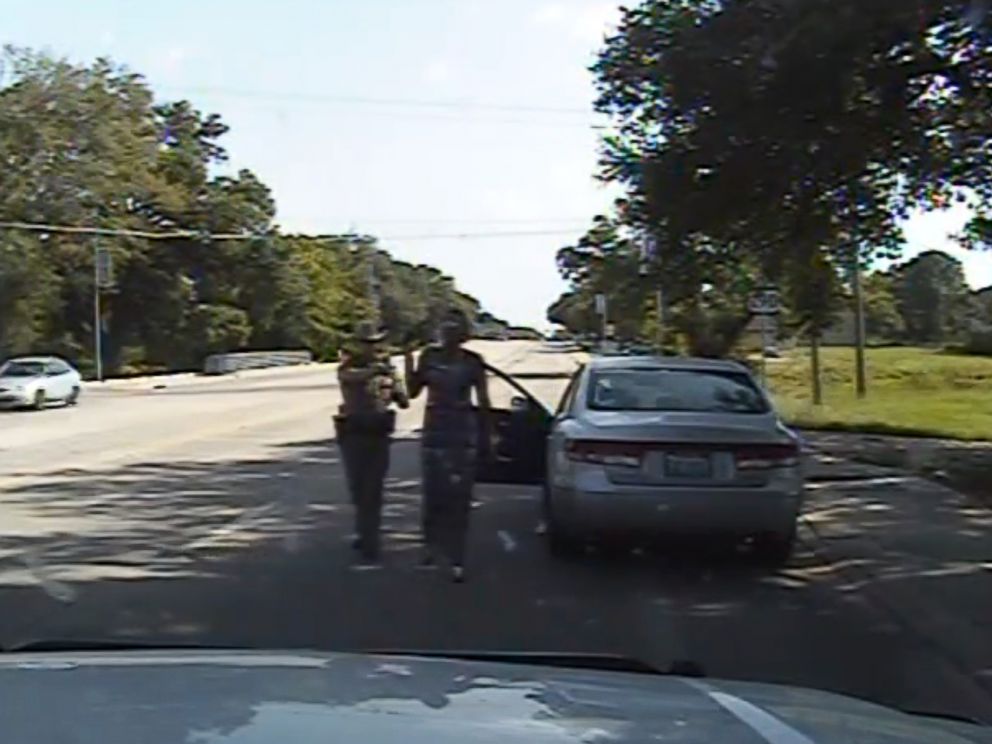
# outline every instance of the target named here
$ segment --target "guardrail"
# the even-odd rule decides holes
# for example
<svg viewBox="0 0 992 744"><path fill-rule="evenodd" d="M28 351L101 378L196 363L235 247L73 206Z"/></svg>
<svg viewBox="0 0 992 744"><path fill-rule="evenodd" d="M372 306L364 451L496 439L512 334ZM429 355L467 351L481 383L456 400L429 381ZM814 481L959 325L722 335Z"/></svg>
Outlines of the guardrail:
<svg viewBox="0 0 992 744"><path fill-rule="evenodd" d="M203 370L204 374L213 375L227 374L243 370L297 365L306 364L313 362L313 354L309 351L280 351L240 352L210 355L205 360Z"/></svg>

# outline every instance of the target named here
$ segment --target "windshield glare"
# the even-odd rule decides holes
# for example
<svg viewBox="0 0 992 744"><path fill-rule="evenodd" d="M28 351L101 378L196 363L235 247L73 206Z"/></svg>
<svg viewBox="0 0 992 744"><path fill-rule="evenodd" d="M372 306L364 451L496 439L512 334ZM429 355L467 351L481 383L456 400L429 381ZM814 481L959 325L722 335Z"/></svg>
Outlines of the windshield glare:
<svg viewBox="0 0 992 744"><path fill-rule="evenodd" d="M769 407L763 397L745 373L692 370L654 369L625 369L593 373L590 382L588 405L591 410L612 411L680 411L691 412L766 413Z"/></svg>

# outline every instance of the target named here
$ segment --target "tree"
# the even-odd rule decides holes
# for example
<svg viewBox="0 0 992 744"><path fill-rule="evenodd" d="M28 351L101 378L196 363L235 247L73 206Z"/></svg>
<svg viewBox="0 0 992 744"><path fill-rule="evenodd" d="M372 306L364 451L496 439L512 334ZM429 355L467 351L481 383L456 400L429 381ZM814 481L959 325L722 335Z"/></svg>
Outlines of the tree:
<svg viewBox="0 0 992 744"><path fill-rule="evenodd" d="M577 332L579 324L597 332L601 323L592 312L595 294L607 296L610 319L622 337L656 336L658 321L655 297L658 290L663 292L667 309L665 322L693 355L722 357L736 345L751 318L746 306L749 295L762 284L762 271L753 261L740 260L732 245L722 245L698 235L682 245L689 250L671 250L668 244L660 245L652 256L642 250L648 239L631 217L631 204L621 201L615 215L597 217L588 231L575 245L564 248L558 254L559 270L572 284L572 292L561 300L565 303L552 307L557 317L566 310L574 316L566 325Z"/></svg>
<svg viewBox="0 0 992 744"><path fill-rule="evenodd" d="M970 316L970 291L960 262L940 251L927 251L899 267L894 271L899 309L906 329L906 339L913 343L932 344L944 344L959 339L968 328Z"/></svg>
<svg viewBox="0 0 992 744"><path fill-rule="evenodd" d="M547 311L547 318L550 323L562 326L573 334L582 336L599 334L602 330L601 321L595 310L594 296L584 289L573 289L565 292L553 303L549 307Z"/></svg>
<svg viewBox="0 0 992 744"><path fill-rule="evenodd" d="M898 220L914 207L936 208L965 193L974 194L981 209L988 208L992 165L982 149L992 131L988 82L992 75L984 7L967 0L803 0L646 0L624 11L617 33L607 41L593 69L599 90L598 109L612 117L615 126L604 142L602 177L627 188L625 222L656 237L662 263L693 296L701 296L698 277L719 267L742 267L764 283L800 274L812 251L824 251L827 263L841 266L856 253L867 259L898 256L903 242Z"/></svg>
<svg viewBox="0 0 992 744"><path fill-rule="evenodd" d="M228 156L221 141L229 128L218 114L201 112L189 101L155 101L142 77L105 59L83 66L24 50L6 48L0 72L0 219L20 222L192 233L192 237L161 240L115 236L97 238L4 230L0 242L0 355L34 352L60 353L86 369L92 367L94 251L98 244L114 261L114 285L102 292L105 367L111 372L198 368L206 354L239 349L308 348L320 358L333 359L357 320L376 316L377 306L367 269L371 266L380 281L381 311L397 338L411 332L422 343L431 337L430 324L450 302L474 316L481 310L478 301L459 291L452 280L431 267L400 264L378 249L373 236L285 236L274 228L275 202L266 184L245 168L234 175L213 175ZM239 239L210 239L212 233Z"/></svg>
<svg viewBox="0 0 992 744"><path fill-rule="evenodd" d="M808 252L805 261L798 261L792 264L786 294L792 320L798 330L804 331L810 340L811 362L811 379L814 405L819 405L823 402L819 352L820 340L823 332L835 318L842 305L840 273L837 267L831 264L825 251L813 249Z"/></svg>
<svg viewBox="0 0 992 744"><path fill-rule="evenodd" d="M892 342L901 339L905 332L905 325L900 311L892 274L884 272L874 272L864 277L863 288L865 311L865 323L868 336L873 339Z"/></svg>
<svg viewBox="0 0 992 744"><path fill-rule="evenodd" d="M978 324L990 327L992 327L992 286L972 292L971 300L975 318Z"/></svg>

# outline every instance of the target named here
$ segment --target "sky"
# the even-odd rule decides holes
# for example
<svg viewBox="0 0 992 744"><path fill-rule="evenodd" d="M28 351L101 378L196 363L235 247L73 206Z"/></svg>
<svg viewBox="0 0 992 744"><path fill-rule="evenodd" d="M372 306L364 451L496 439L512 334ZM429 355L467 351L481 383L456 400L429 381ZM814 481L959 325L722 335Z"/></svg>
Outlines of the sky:
<svg viewBox="0 0 992 744"><path fill-rule="evenodd" d="M47 0L35 3L0 0L0 40L85 62L104 54L144 75L161 100L188 98L201 110L220 113L232 130L225 138L231 169L250 168L274 191L280 227L288 231L327 233L355 230L378 236L382 246L399 259L438 266L494 313L515 323L544 326L546 308L565 287L555 269L555 251L581 236L593 216L607 208L614 194L595 180L599 120L592 110L593 85L587 69L620 3L591 0L209 0L150 3L119 0ZM907 226L910 254L933 247L962 257L969 281L976 287L992 285L992 256L959 252L948 238L965 220L959 212L916 217Z"/></svg>

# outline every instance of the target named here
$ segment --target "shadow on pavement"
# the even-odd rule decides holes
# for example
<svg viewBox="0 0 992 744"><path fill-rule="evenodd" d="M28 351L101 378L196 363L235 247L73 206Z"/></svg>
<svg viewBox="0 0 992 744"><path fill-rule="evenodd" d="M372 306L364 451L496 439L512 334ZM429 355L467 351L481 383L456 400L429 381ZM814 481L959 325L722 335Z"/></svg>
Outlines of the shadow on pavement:
<svg viewBox="0 0 992 744"><path fill-rule="evenodd" d="M805 544L786 568L771 573L735 553L699 554L693 550L592 553L577 561L553 561L536 533L537 495L532 488L479 487L470 543L469 583L455 586L440 573L415 567L419 536L419 450L415 439L395 443L384 519L386 563L382 570L356 571L348 541L352 519L335 445L329 439L276 446L265 457L243 460L139 464L105 471L65 471L11 485L2 501L10 515L0 551L0 589L6 611L0 614L0 641L8 644L40 639L102 639L262 648L488 650L601 653L633 657L666 669L675 659L698 662L710 675L811 686L922 709L935 693L956 699L954 685L933 682L946 672L930 649L906 640L883 618L866 610L860 594L844 591L845 573ZM880 530L889 517L881 509L874 514ZM975 713L960 702L959 712Z"/></svg>

